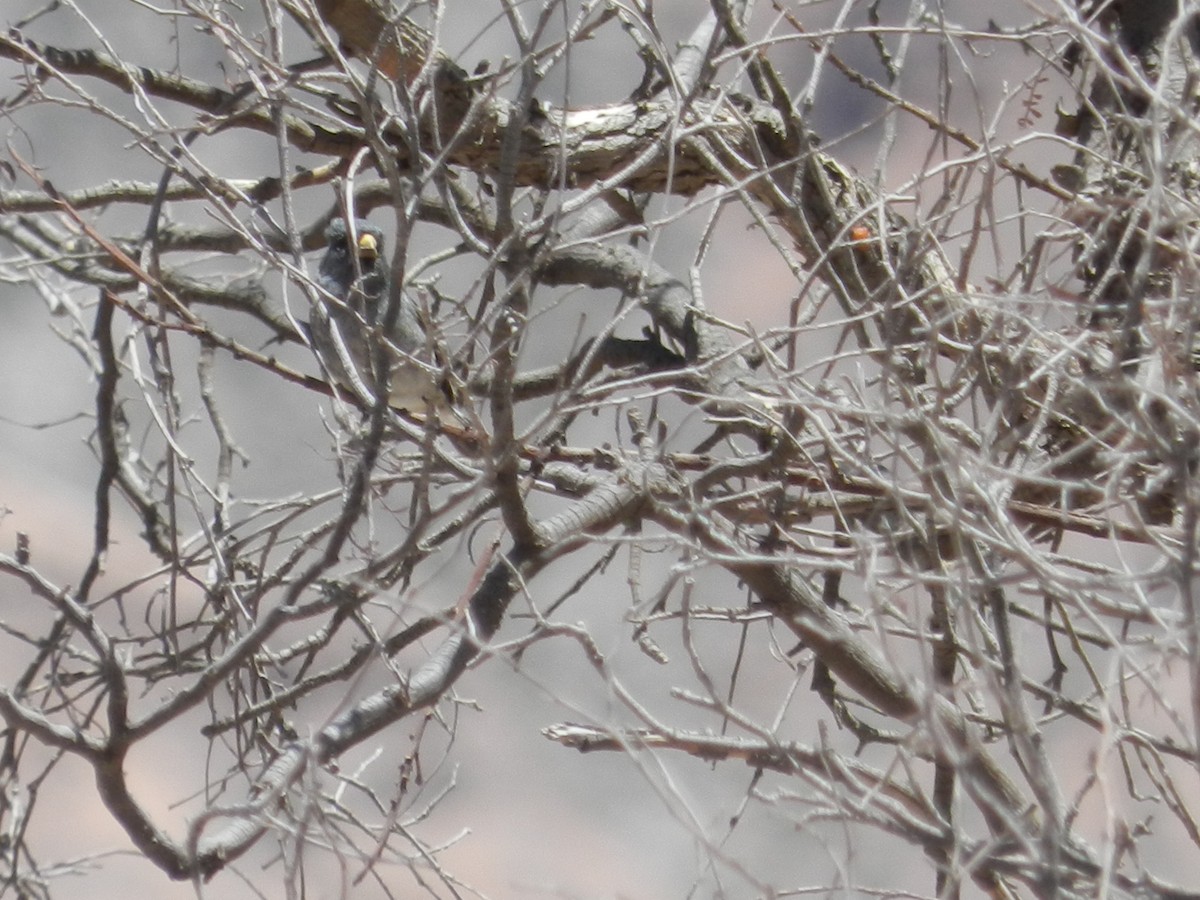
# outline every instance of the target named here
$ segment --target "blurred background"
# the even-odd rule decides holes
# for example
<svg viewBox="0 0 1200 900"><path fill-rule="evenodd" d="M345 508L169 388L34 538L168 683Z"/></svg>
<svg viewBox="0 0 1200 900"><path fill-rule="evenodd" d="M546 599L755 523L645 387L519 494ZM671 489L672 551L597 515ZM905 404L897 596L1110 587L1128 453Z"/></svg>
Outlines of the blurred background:
<svg viewBox="0 0 1200 900"><path fill-rule="evenodd" d="M605 657L600 671L575 640L541 641L519 654L498 652L476 665L432 717L392 727L339 761L346 803L361 804L354 781L390 796L415 735L423 731L408 812L430 806L412 825L458 881L453 888L426 873L426 887L434 896L655 898L765 895L768 885L789 885L793 896L861 896L864 885L887 884L891 896L932 895L928 863L879 832L865 845L829 824L780 778L743 767L650 751L577 754L544 738L540 730L559 722L630 722L616 685L675 727L703 730L718 721L677 693L696 690L699 670L724 684L737 708L789 738L820 745L827 711L811 692L809 659L792 654L792 639L762 623L747 625L739 653L728 645L728 627L695 624L693 661L675 631L654 632L670 663L661 665L637 647L628 621L630 566L620 563L569 601L558 617L584 624ZM12 554L18 532L27 533L37 567L60 585L77 584L90 552L97 462L91 443L95 385L64 304L91 305L95 298L57 282L39 293L0 238L0 428L0 547ZM883 70L872 39L852 32L875 11L897 30L886 38L902 68L897 90L975 137L1015 145L1012 154L1042 174L1069 155L1023 107L1038 62L1014 41L988 40L988 32L1033 15L1025 2L805 3L782 1L811 31L826 33L840 58L875 77ZM418 896L423 865L376 864L335 851L306 854L303 879L284 877L293 861L268 840L207 885L174 884L138 854L98 799L88 767L66 759L39 787L29 837L44 861L58 861L70 875L47 871L51 896L126 897ZM942 182L918 176L957 152L917 119L884 119L887 104L825 65L815 70L813 50L784 26L772 4L758 3L749 31L784 74L794 98L808 97L811 126L839 162L886 185L906 216L932 208ZM739 205L709 193L653 200L647 255L694 285L712 314L763 336L785 326L804 285ZM338 488L327 398L218 353L215 389L239 451L233 486L240 507ZM57 47L105 49L127 62L229 86L242 78L221 41L192 16L189 2L6 0L0 24ZM125 93L90 79L76 79L94 93L63 104L33 103L1 118L8 148L61 191L158 177L162 168L114 118L92 114L93 103L135 115ZM137 750L127 765L137 796L176 838L211 798L219 751L198 733L209 712L199 710L192 730L171 727ZM538 97L543 104L580 108L624 101L642 79L635 45L612 25L571 48L549 74ZM558 362L564 349L604 328L618 307L604 292L544 292L520 362L527 369ZM441 44L469 72L486 59L494 69L517 54L511 29L498 0L445 0L440 17ZM122 616L161 616L166 578L139 538L141 522L120 503L104 583L135 585L118 599ZM462 564L483 547L487 536L472 536L423 568L405 595L377 598L375 621L387 623L388 607L435 610L461 597L470 579ZM280 174L280 157L271 137L230 131L198 138L189 151L221 175L247 180ZM308 318L303 292L253 257L210 253L185 262L196 277L257 276L296 319ZM209 310L206 316L241 341L316 375L306 348L272 344L267 330L239 315ZM972 251L976 269L1000 271L1018 251L1017 225L1003 223L1018 198L995 192L996 240ZM655 0L652 18L668 50L692 33L708 6L685 0ZM9 585L0 600L0 619L7 630L33 635L48 625L48 611ZM734 581L696 570L690 596L695 606L744 607L746 594ZM146 226L144 206L89 210L88 219L105 235L135 238ZM248 41L265 39L264 10L253 2L205 5L236 22ZM344 693L335 691L307 702L291 721L304 736L344 706ZM585 446L611 441L621 429L614 411L577 422L570 443ZM567 594L580 574L575 565L553 567L536 581L539 604ZM436 266L437 290L453 297L477 288L478 268ZM442 251L456 236L430 226L414 235L408 262ZM332 208L332 187L297 193L297 212L304 225ZM300 62L318 52L304 33L290 24L283 32L285 60ZM202 203L168 204L166 219L198 226L216 224ZM703 417L682 406L667 442L688 448ZM201 471L215 466L215 446L200 427L186 450ZM193 111L156 100L164 131L192 124ZM581 6L572 0L553 16L543 43L558 40ZM667 575L648 553L638 574L648 598ZM10 684L26 668L27 657L0 652L0 678ZM395 677L381 661L353 691L359 697ZM374 520L380 545L404 531L404 516ZM6 96L20 90L21 65L4 59L0 68ZM817 321L810 346L816 359L837 351ZM179 340L176 371L194 369L195 346ZM151 432L149 411L131 394L127 415ZM529 620L517 611L500 640L518 640ZM1047 112L1063 86L1050 80L1038 85ZM732 58L721 68L720 81L745 88ZM636 337L647 320L630 313L617 332ZM28 177L9 171L4 188L31 189ZM291 166L319 166L322 158L295 153ZM371 217L393 237L395 225L383 209ZM936 22L953 23L954 40L937 35ZM947 101L936 86L948 76L955 86ZM240 786L217 802L236 804ZM27 802L15 789L2 803ZM177 388L194 399L196 382ZM904 28L920 18L922 35ZM538 5L517 6L532 19Z"/></svg>

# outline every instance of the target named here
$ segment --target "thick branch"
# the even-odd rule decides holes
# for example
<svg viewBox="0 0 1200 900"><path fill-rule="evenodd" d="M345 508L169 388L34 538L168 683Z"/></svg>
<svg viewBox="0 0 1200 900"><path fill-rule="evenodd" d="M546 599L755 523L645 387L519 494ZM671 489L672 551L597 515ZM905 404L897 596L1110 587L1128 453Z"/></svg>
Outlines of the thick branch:
<svg viewBox="0 0 1200 900"><path fill-rule="evenodd" d="M597 487L585 498L538 527L546 547L512 552L495 562L470 599L467 619L459 624L459 629L404 683L394 685L362 701L327 725L311 743L298 743L287 749L265 772L255 792L269 803L277 803L286 787L295 782L309 764L322 765L413 712L435 704L485 648L498 629L508 605L524 583L559 556L574 549L591 534L614 527L636 511L663 472L648 470L639 473L628 472ZM222 831L201 841L191 869L208 873L246 852L265 831L258 817L239 816Z"/></svg>

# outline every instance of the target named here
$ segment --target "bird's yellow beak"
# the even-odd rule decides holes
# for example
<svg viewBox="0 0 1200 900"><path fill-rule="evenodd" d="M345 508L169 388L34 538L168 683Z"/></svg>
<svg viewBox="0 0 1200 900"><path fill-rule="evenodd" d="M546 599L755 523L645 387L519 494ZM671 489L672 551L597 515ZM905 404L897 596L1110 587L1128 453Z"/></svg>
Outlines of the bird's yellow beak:
<svg viewBox="0 0 1200 900"><path fill-rule="evenodd" d="M368 233L361 233L358 238L358 247L360 258L375 260L378 256L378 242L374 236Z"/></svg>

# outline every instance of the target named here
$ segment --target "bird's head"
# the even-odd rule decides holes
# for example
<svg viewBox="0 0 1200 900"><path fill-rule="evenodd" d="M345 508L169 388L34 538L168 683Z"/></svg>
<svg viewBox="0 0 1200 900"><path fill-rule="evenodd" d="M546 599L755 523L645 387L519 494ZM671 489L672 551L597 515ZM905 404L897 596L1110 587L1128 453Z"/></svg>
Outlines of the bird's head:
<svg viewBox="0 0 1200 900"><path fill-rule="evenodd" d="M354 221L353 236L344 219L337 218L330 223L325 232L327 248L320 262L319 271L328 288L341 297L360 273L364 277L374 273L383 249L383 236L381 230L364 220Z"/></svg>

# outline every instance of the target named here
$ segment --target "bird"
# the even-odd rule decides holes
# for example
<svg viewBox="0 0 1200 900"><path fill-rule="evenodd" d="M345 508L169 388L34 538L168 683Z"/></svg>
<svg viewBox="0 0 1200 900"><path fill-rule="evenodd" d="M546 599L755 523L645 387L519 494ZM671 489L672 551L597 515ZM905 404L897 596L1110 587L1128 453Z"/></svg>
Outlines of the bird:
<svg viewBox="0 0 1200 900"><path fill-rule="evenodd" d="M345 219L334 218L325 231L326 249L319 263L317 282L323 293L310 320L311 345L327 373L340 388L369 403L380 380L375 376L373 347L382 340L389 350L389 406L406 412L463 422L440 360L433 353L414 300L402 292L395 321L385 336L381 331L390 295L390 273L384 253L383 231L365 220L356 219L351 229Z"/></svg>

